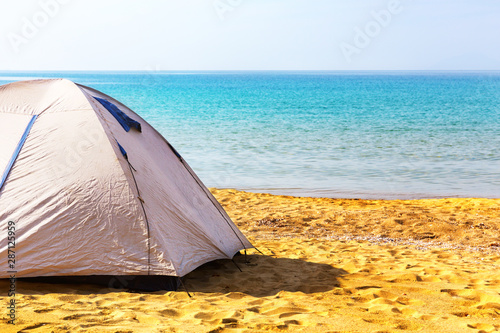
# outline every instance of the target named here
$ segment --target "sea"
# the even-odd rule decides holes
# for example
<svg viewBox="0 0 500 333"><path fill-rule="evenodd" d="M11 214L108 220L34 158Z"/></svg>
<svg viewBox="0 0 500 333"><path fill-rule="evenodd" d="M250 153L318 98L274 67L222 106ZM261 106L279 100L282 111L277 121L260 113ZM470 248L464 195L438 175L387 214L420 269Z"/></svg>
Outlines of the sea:
<svg viewBox="0 0 500 333"><path fill-rule="evenodd" d="M15 81L48 78L66 78L101 91L124 103L155 127L178 151L208 187L226 188L286 195L340 198L385 199L407 199L469 197L500 198L500 71L430 71L157 71L151 70L131 72L0 72L0 86Z"/></svg>

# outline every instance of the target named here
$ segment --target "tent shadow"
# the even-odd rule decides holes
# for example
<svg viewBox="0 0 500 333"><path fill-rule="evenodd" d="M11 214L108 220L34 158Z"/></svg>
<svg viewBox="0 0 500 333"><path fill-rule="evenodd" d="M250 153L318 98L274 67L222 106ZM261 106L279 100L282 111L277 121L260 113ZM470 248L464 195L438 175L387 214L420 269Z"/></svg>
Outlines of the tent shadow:
<svg viewBox="0 0 500 333"><path fill-rule="evenodd" d="M233 262L229 260L218 260L205 264L187 275L184 280L185 287L191 292L222 293L241 293L257 297L271 296L281 291L310 293L325 292L340 286L338 278L349 273L342 269L335 268L327 264L315 263L299 259L279 258L263 255L248 255L249 264L246 264L244 256L236 256Z"/></svg>
<svg viewBox="0 0 500 333"><path fill-rule="evenodd" d="M20 280L16 281L15 292L17 298L19 295L32 296L50 294L77 295L106 294L105 293L119 292L121 290L108 288L92 284L64 284L44 282L38 282ZM9 294L9 279L0 279L0 297L7 297Z"/></svg>
<svg viewBox="0 0 500 333"><path fill-rule="evenodd" d="M245 256L235 256L234 261L228 260L218 260L202 265L184 277L184 284L189 292L214 293L240 293L257 297L270 296L282 291L312 293L328 291L340 286L338 278L348 273L341 269L335 268L329 265L305 261L300 259L276 258L270 256L254 254L247 257L249 264L245 263ZM79 295L102 294L127 291L126 289L117 289L109 286L81 283L65 283L29 282L25 280L18 280L16 284L16 293L24 295L42 295L52 293L71 295ZM0 296L7 296L9 289L9 279L0 279ZM166 291L157 291L152 294L162 294ZM181 286L177 292L184 292Z"/></svg>

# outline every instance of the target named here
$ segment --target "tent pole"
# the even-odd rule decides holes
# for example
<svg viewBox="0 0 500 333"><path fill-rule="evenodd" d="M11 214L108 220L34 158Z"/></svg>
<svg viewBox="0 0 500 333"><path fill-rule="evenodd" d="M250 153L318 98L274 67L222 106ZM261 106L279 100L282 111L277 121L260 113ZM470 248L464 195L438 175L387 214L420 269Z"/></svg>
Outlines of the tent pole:
<svg viewBox="0 0 500 333"><path fill-rule="evenodd" d="M245 264L249 264L250 262L247 257L247 251L248 250L244 249L245 263Z"/></svg>
<svg viewBox="0 0 500 333"><path fill-rule="evenodd" d="M241 268L238 266L234 259L231 259L231 260L234 264L239 270L241 272L242 272Z"/></svg>
<svg viewBox="0 0 500 333"><path fill-rule="evenodd" d="M187 288L184 284L181 277L178 277L180 282L182 286L185 290L187 294L190 298L192 297L189 292Z"/></svg>

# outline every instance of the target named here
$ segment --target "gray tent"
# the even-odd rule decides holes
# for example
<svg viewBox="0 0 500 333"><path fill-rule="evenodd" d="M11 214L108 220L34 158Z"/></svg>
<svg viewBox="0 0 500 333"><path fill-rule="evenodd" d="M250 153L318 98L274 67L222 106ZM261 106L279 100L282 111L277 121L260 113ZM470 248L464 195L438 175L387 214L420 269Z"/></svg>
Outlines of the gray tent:
<svg viewBox="0 0 500 333"><path fill-rule="evenodd" d="M15 226L15 253L19 260L15 262L16 277L93 276L183 276L202 264L217 259L232 258L239 250L253 247L231 220L228 215L179 154L158 132L139 116L124 105L99 91L63 79L17 82L0 86L0 229L3 235L7 235L9 226ZM0 267L8 267L8 247L14 244L3 241L0 248ZM7 278L10 274L5 269L0 274L0 278Z"/></svg>

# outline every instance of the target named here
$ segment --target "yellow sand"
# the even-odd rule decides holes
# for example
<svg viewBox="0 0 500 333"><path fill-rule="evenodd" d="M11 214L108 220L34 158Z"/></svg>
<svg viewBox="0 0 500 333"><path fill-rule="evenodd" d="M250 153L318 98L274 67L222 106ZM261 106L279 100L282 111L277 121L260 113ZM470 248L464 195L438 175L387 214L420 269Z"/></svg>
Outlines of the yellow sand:
<svg viewBox="0 0 500 333"><path fill-rule="evenodd" d="M243 255L235 258L243 273L230 261L219 261L205 265L188 275L186 285L193 297L189 298L186 292L131 293L92 286L32 284L19 284L16 297L18 321L15 326L7 324L7 281L0 282L1 311L0 332L160 332L251 332L262 331L355 332L500 332L500 199L452 199L396 201L338 200L330 199L298 198L211 189L236 223L264 255L248 250L250 264L245 264Z"/></svg>

